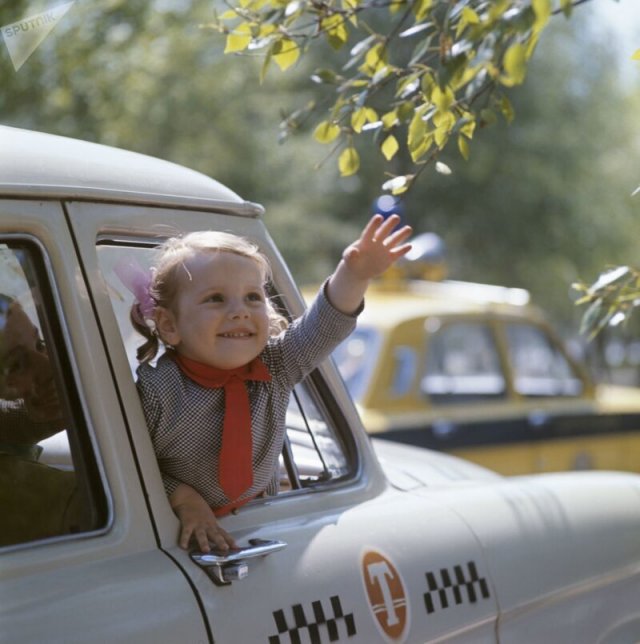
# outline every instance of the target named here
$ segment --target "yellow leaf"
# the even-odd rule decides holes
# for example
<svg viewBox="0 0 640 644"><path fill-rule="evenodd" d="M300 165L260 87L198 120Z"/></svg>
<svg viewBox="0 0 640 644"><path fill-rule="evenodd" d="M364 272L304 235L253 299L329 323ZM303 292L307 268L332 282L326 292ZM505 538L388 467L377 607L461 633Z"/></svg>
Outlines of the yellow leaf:
<svg viewBox="0 0 640 644"><path fill-rule="evenodd" d="M378 121L378 116L377 112L373 108L367 107L366 106L365 110L367 122L372 123Z"/></svg>
<svg viewBox="0 0 640 644"><path fill-rule="evenodd" d="M224 53L231 53L245 50L252 40L251 29L251 25L248 23L243 23L235 27L233 31L228 34Z"/></svg>
<svg viewBox="0 0 640 644"><path fill-rule="evenodd" d="M361 133L363 127L367 121L365 108L361 108L354 111L351 116L351 126L357 133Z"/></svg>
<svg viewBox="0 0 640 644"><path fill-rule="evenodd" d="M387 161L391 160L399 150L399 145L394 135L389 135L382 144L381 150Z"/></svg>
<svg viewBox="0 0 640 644"><path fill-rule="evenodd" d="M461 16L457 26L456 33L456 38L459 38L462 33L468 25L473 24L479 24L480 20L478 15L472 8L468 7L464 7L461 13Z"/></svg>
<svg viewBox="0 0 640 644"><path fill-rule="evenodd" d="M463 124L460 128L460 133L469 139L472 139L475 130L476 124L474 117L471 113L466 112L462 114L463 119L467 119L467 122Z"/></svg>
<svg viewBox="0 0 640 644"><path fill-rule="evenodd" d="M511 123L515 117L515 111L511 103L506 96L503 96L500 102L500 109L507 122Z"/></svg>
<svg viewBox="0 0 640 644"><path fill-rule="evenodd" d="M238 17L238 14L233 10L231 9L226 11L222 14L219 17L220 20L232 20Z"/></svg>
<svg viewBox="0 0 640 644"><path fill-rule="evenodd" d="M639 49L635 51L632 57L632 60L640 60L640 49Z"/></svg>
<svg viewBox="0 0 640 644"><path fill-rule="evenodd" d="M419 22L423 20L431 9L434 0L417 0L413 7L416 22Z"/></svg>
<svg viewBox="0 0 640 644"><path fill-rule="evenodd" d="M332 123L329 121L322 121L316 128L314 132L314 138L321 143L329 143L335 140L340 135L340 127L336 124Z"/></svg>
<svg viewBox="0 0 640 644"><path fill-rule="evenodd" d="M283 72L284 71L293 65L298 60L300 53L298 46L295 42L287 38L283 38L275 44L272 56L274 60Z"/></svg>
<svg viewBox="0 0 640 644"><path fill-rule="evenodd" d="M449 111L445 112L438 112L434 115L433 120L434 125L438 128L443 128L449 131L454 127L456 120L455 116L452 112Z"/></svg>
<svg viewBox="0 0 640 644"><path fill-rule="evenodd" d="M511 86L521 84L524 80L526 73L526 49L521 43L515 43L508 48L504 57L504 66L506 74L506 78L501 79L504 85Z"/></svg>
<svg viewBox="0 0 640 644"><path fill-rule="evenodd" d="M387 130L394 126L398 121L398 116L396 110L391 110L393 111L388 112L383 115L381 119L383 124L384 129Z"/></svg>
<svg viewBox="0 0 640 644"><path fill-rule="evenodd" d="M478 15L475 10L468 6L463 8L462 13L462 18L465 20L466 24L480 24L480 19Z"/></svg>
<svg viewBox="0 0 640 644"><path fill-rule="evenodd" d="M469 146L467 140L462 136L458 136L457 142L458 144L458 148L462 157L468 162L469 156Z"/></svg>
<svg viewBox="0 0 640 644"><path fill-rule="evenodd" d="M446 127L440 127L435 130L433 134L435 142L439 149L442 149L446 144L448 140L449 136L449 129Z"/></svg>
<svg viewBox="0 0 640 644"><path fill-rule="evenodd" d="M538 32L542 30L549 20L551 16L552 7L551 6L551 0L532 0L531 4L535 15L535 19L533 27L534 32Z"/></svg>
<svg viewBox="0 0 640 644"><path fill-rule="evenodd" d="M264 24L264 23L260 25L259 32L259 37L262 38L267 36L273 33L277 30L276 26L272 24Z"/></svg>
<svg viewBox="0 0 640 644"><path fill-rule="evenodd" d="M341 176L346 177L357 173L360 165L360 161L358 153L354 147L351 146L342 151L339 157L338 163Z"/></svg>
<svg viewBox="0 0 640 644"><path fill-rule="evenodd" d="M420 110L416 110L408 129L407 145L408 145L410 151L417 149L427 133L427 128L426 123L422 120L423 112Z"/></svg>
<svg viewBox="0 0 640 644"><path fill-rule="evenodd" d="M334 14L326 18L322 19L320 24L323 31L327 33L330 43L336 48L344 44L348 39L348 31L345 25L345 20L340 14Z"/></svg>
<svg viewBox="0 0 640 644"><path fill-rule="evenodd" d="M431 95L431 100L441 112L447 112L455 101L455 97L452 90L447 86L444 91L437 85L433 89Z"/></svg>
<svg viewBox="0 0 640 644"><path fill-rule="evenodd" d="M369 49L365 57L365 61L364 70L368 75L372 76L380 69L386 65L386 48L382 43L378 43L373 47Z"/></svg>
<svg viewBox="0 0 640 644"><path fill-rule="evenodd" d="M343 0L343 5L347 11L349 15L349 20L356 28L358 24L357 17L355 10L360 3L360 0Z"/></svg>

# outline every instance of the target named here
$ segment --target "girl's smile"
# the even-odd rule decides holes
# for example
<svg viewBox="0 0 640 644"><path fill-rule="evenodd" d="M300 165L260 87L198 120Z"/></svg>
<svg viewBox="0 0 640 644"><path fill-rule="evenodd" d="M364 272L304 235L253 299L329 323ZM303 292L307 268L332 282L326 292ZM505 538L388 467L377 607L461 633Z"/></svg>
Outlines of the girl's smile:
<svg viewBox="0 0 640 644"><path fill-rule="evenodd" d="M259 355L266 345L269 335L269 323L264 286L264 276L258 263L250 258L230 252L201 252L185 263L177 298L171 309L158 309L157 325L161 337L181 355L217 368L230 369L245 365Z"/></svg>

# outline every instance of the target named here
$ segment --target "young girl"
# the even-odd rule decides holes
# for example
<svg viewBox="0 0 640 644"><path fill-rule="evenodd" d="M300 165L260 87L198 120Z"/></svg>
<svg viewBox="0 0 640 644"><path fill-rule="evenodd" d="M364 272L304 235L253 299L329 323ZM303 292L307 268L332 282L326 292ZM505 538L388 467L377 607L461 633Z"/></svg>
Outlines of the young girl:
<svg viewBox="0 0 640 644"><path fill-rule="evenodd" d="M138 349L138 389L169 501L181 524L180 547L187 548L192 539L203 552L210 551L210 541L221 551L236 546L233 538L215 520L260 495L278 493L278 460L283 444L290 391L352 332L370 280L385 271L411 248L405 242L412 231L407 225L394 232L400 218L373 216L358 240L351 244L307 311L289 327L270 302L265 289L271 275L268 261L251 242L231 234L216 232L197 232L169 240L162 246L149 286L139 291L130 316L135 327L148 341ZM154 367L147 363L158 353L160 341L167 348Z"/></svg>

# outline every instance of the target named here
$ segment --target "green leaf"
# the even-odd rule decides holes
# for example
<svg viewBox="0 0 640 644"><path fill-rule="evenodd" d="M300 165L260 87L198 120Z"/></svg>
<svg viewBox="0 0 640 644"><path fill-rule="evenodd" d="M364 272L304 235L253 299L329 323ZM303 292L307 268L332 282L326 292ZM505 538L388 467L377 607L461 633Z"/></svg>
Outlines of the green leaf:
<svg viewBox="0 0 640 644"><path fill-rule="evenodd" d="M341 176L345 177L350 176L358 172L360 165L360 159L357 151L352 145L343 150L339 157L338 163Z"/></svg>
<svg viewBox="0 0 640 644"><path fill-rule="evenodd" d="M381 149L382 152L387 161L391 160L399 150L399 145L397 140L394 135L389 135L382 144Z"/></svg>

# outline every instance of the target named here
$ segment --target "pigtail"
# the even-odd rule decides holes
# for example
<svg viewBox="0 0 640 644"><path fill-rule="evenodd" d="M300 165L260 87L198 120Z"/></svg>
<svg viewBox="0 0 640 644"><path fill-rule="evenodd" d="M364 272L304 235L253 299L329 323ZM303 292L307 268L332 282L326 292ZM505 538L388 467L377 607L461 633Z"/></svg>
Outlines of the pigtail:
<svg viewBox="0 0 640 644"><path fill-rule="evenodd" d="M151 361L157 354L159 350L159 340L155 330L150 327L148 323L141 314L138 302L134 302L130 310L130 320L135 331L145 338L145 342L137 348L136 355L138 361L142 363Z"/></svg>

